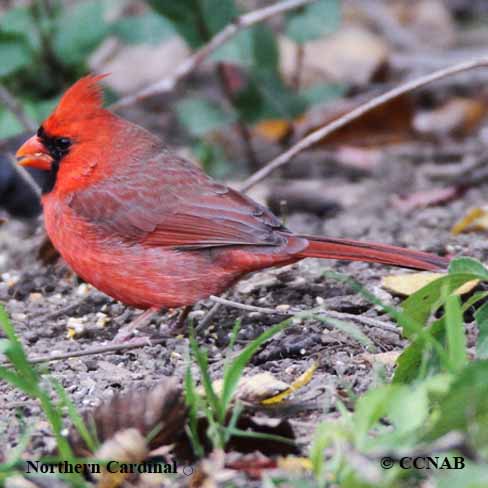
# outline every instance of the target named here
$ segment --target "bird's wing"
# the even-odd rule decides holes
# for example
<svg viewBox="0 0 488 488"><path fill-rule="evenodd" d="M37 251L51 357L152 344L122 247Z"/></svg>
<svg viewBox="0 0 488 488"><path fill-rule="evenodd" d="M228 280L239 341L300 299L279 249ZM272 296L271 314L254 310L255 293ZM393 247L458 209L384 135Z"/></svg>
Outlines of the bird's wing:
<svg viewBox="0 0 488 488"><path fill-rule="evenodd" d="M177 248L194 249L219 246L240 245L279 246L286 242L286 236L275 230L286 231L278 219L269 211L246 196L224 185L214 181L195 165L165 151L142 165L136 162L128 165L106 179L71 195L69 205L78 216L95 225L96 229L106 235L117 235L124 239L154 246L168 246Z"/></svg>

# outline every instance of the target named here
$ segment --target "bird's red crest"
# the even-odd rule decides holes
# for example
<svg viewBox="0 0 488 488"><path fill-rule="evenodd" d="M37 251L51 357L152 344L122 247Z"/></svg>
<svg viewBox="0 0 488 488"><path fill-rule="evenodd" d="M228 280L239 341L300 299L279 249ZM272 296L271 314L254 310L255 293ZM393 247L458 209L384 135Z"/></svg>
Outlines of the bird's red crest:
<svg viewBox="0 0 488 488"><path fill-rule="evenodd" d="M65 92L56 108L49 118L45 122L46 130L52 129L56 131L57 127L81 120L91 119L101 112L103 112L103 93L99 82L109 74L103 74L101 75L89 75L80 79Z"/></svg>

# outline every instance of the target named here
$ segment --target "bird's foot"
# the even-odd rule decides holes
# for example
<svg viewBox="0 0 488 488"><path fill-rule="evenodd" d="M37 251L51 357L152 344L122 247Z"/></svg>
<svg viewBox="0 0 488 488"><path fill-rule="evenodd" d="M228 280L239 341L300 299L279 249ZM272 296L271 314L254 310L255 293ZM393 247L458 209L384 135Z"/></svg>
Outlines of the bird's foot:
<svg viewBox="0 0 488 488"><path fill-rule="evenodd" d="M128 341L134 337L138 329L146 325L149 321L159 310L158 308L149 308L129 323L120 329L112 341L114 343L124 343ZM147 337L149 345L150 343L150 338Z"/></svg>
<svg viewBox="0 0 488 488"><path fill-rule="evenodd" d="M192 306L185 306L181 311L176 319L171 318L169 323L163 325L160 330L160 334L164 336L176 336L181 334L184 335L187 333L187 318L192 309Z"/></svg>

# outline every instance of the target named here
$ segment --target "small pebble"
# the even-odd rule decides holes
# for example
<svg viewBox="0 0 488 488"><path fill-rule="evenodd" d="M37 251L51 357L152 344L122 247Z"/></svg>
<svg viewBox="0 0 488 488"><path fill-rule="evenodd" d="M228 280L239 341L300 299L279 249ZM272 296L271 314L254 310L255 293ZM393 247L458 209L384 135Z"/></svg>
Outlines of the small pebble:
<svg viewBox="0 0 488 488"><path fill-rule="evenodd" d="M85 283L83 283L79 285L76 291L76 295L81 296L85 296L90 292L91 286Z"/></svg>
<svg viewBox="0 0 488 488"><path fill-rule="evenodd" d="M82 336L86 332L86 328L84 323L84 319L81 318L69 317L66 325L68 329L68 338L74 338Z"/></svg>
<svg viewBox="0 0 488 488"><path fill-rule="evenodd" d="M289 304L279 304L281 305L278 305L274 308L279 312L288 312L291 307Z"/></svg>
<svg viewBox="0 0 488 488"><path fill-rule="evenodd" d="M29 300L32 302L37 302L43 299L43 295L41 293L35 292L31 292L29 296Z"/></svg>

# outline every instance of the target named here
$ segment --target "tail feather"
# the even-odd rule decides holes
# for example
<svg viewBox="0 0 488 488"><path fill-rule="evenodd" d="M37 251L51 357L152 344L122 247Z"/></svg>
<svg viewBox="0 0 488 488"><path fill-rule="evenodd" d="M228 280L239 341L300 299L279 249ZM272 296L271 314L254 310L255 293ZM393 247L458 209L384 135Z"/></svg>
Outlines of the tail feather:
<svg viewBox="0 0 488 488"><path fill-rule="evenodd" d="M419 270L426 270L431 271L444 270L448 267L449 259L447 258L424 252L412 250L391 245L317 236L302 235L298 237L306 238L309 242L309 246L298 254L301 257L311 257L352 261L360 261L378 263L407 268Z"/></svg>

